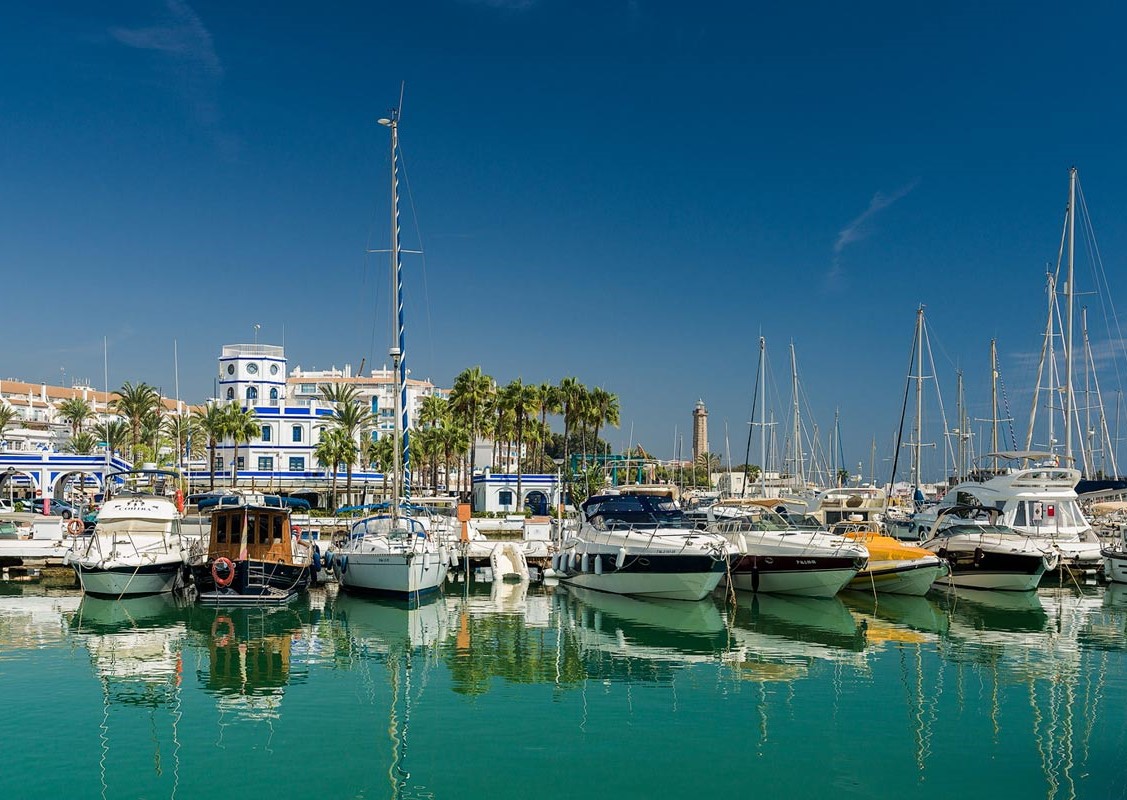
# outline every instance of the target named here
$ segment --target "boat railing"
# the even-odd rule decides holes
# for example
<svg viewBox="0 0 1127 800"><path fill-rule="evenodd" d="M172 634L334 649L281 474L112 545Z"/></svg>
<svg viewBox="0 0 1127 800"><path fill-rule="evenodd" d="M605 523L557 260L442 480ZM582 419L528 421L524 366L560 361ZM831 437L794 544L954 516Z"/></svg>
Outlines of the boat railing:
<svg viewBox="0 0 1127 800"><path fill-rule="evenodd" d="M588 528L594 532L586 537L592 544L617 545L616 539L624 534L628 536L636 534L647 537L645 547L652 547L659 542L667 545L673 542L680 542L679 552L683 552L693 545L703 544L711 549L722 549L727 542L722 536L692 527L667 523L663 521L645 522L628 522L621 520L597 521L593 519L588 521Z"/></svg>

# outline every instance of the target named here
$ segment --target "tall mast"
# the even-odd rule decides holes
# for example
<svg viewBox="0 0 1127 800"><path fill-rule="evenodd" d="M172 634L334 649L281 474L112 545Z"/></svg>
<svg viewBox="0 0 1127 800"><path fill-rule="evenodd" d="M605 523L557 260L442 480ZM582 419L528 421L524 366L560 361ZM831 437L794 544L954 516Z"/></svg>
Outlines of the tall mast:
<svg viewBox="0 0 1127 800"><path fill-rule="evenodd" d="M802 461L800 406L798 391L798 383L795 350L793 341L790 346L792 373L793 419L793 466L797 488L799 488L798 481L804 481L804 465Z"/></svg>
<svg viewBox="0 0 1127 800"><path fill-rule="evenodd" d="M992 415L991 421L992 425L991 448L991 452L998 453L998 394L997 387L998 375L996 345L996 340L992 339L990 345L991 369ZM996 471L999 466L998 457L994 458L994 467Z"/></svg>
<svg viewBox="0 0 1127 800"><path fill-rule="evenodd" d="M923 356L923 323L924 307L921 303L917 312L917 324L916 328L917 344L916 407L916 425L914 446L913 477L914 488L919 488L921 481L922 443L922 400L923 370L922 366Z"/></svg>
<svg viewBox="0 0 1127 800"><path fill-rule="evenodd" d="M766 387L765 360L765 338L761 336L759 341L760 347L760 360L759 369L762 380L760 400L760 419L761 433L760 437L761 455L760 477L761 497L767 497L765 477L767 462L767 442L766 438L767 424L765 409Z"/></svg>
<svg viewBox="0 0 1127 800"><path fill-rule="evenodd" d="M957 408L958 426L955 430L956 440L956 457L955 478L956 482L961 481L965 473L966 454L965 449L966 445L965 414L963 383L963 373L961 369L956 371L957 385Z"/></svg>
<svg viewBox="0 0 1127 800"><path fill-rule="evenodd" d="M392 110L390 118L379 119L379 123L391 130L390 143L391 168L390 172L391 206L390 212L392 296L396 304L397 342L389 350L395 373L393 390L394 398L395 424L393 437L393 496L391 506L393 520L397 518L400 493L408 500L410 499L410 468L407 420L404 312L400 234L397 164L399 108Z"/></svg>
<svg viewBox="0 0 1127 800"><path fill-rule="evenodd" d="M1067 313L1066 332L1064 411L1065 437L1065 453L1066 465L1072 462L1072 424L1073 402L1072 394L1073 358L1073 335L1074 257L1075 194L1077 171L1073 166L1069 171L1068 238L1068 276L1066 286Z"/></svg>

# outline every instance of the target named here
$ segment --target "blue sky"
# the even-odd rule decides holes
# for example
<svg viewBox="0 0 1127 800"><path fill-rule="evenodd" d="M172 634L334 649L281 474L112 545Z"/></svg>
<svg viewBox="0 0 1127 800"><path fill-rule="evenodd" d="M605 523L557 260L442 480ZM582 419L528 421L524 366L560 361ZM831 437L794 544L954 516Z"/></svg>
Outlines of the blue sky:
<svg viewBox="0 0 1127 800"><path fill-rule="evenodd" d="M8 4L0 14L0 266L8 283L1 378L102 381L102 341L108 337L111 386L141 379L172 390L174 341L178 342L181 396L195 402L209 396L220 346L242 341L285 342L291 366L383 364L388 343L386 257L364 254L387 243L387 131L374 123L407 87L401 132L415 213L404 203L405 244L427 252L408 259L408 359L413 373L447 385L464 366L479 364L499 380L543 381L571 375L619 394L624 425L609 438L671 456L676 429L688 440L691 408L699 397L709 406L713 449L743 452L760 334L766 337L781 407L789 401L787 345L793 340L810 409L825 432L839 407L846 460L867 462L873 436L883 459L897 425L916 306L925 303L948 414L954 407L954 370L964 368L971 417L988 417L988 341L996 336L1012 414L1025 419L1044 322L1044 269L1056 257L1070 165L1077 165L1114 297L1127 243L1127 164L1121 40L1127 15L1110 3L1060 4L742 3L683 4L640 0L420 0L410 3L251 4L136 0L116 3ZM1113 394L1121 355L1100 322L1091 326L1105 354L1101 382ZM1078 259L1078 289L1092 288L1090 261Z"/></svg>

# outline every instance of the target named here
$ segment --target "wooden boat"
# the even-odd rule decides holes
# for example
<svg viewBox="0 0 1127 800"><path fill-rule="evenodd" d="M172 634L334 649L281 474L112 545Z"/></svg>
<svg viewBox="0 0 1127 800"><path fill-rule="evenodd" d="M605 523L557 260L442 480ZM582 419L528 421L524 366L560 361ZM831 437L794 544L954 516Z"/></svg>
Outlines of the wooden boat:
<svg viewBox="0 0 1127 800"><path fill-rule="evenodd" d="M197 553L190 568L200 603L220 605L253 605L286 603L307 589L320 565L320 552L317 545L291 532L290 509L279 504L271 506L264 495L243 494L239 503L217 506L211 516L211 532L206 552Z"/></svg>

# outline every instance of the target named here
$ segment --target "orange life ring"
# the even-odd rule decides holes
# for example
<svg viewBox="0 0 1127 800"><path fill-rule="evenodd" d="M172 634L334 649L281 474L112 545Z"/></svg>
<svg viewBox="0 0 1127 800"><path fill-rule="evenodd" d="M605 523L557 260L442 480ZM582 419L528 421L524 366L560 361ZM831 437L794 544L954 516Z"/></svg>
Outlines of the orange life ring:
<svg viewBox="0 0 1127 800"><path fill-rule="evenodd" d="M235 630L233 622L230 617L224 615L216 617L211 628L211 638L220 647L226 647L235 635ZM220 625L226 625L226 631L221 635L219 635Z"/></svg>
<svg viewBox="0 0 1127 800"><path fill-rule="evenodd" d="M212 563L211 572L215 585L219 588L225 588L229 586L233 583L235 576L235 566L231 559L224 557L219 557ZM222 564L226 564L226 578L220 578L218 567Z"/></svg>
<svg viewBox="0 0 1127 800"><path fill-rule="evenodd" d="M84 525L82 521L76 518L72 518L67 523L66 527L67 533L73 536L79 535L83 531Z"/></svg>
<svg viewBox="0 0 1127 800"><path fill-rule="evenodd" d="M175 493L175 502L178 513L183 513L185 508L184 501L184 495L182 489L177 489Z"/></svg>

